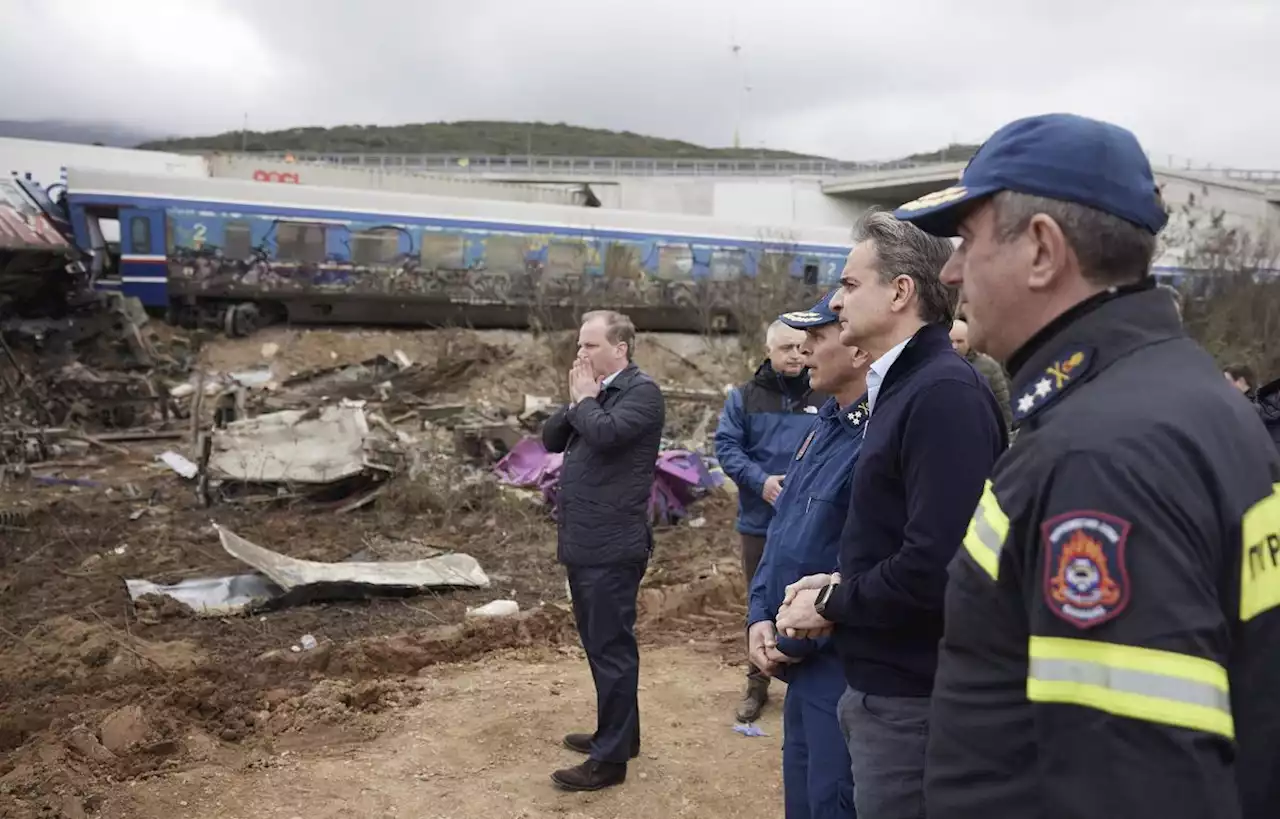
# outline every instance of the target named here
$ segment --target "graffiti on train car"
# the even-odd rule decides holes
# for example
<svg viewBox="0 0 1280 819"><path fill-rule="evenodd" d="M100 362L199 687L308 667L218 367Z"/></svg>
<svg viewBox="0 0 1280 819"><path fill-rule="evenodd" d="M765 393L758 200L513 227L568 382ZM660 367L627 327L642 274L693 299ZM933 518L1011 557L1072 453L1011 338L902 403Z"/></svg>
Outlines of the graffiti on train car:
<svg viewBox="0 0 1280 819"><path fill-rule="evenodd" d="M251 215L220 215L177 209L169 211L172 247L169 256L169 284L184 297L281 301L316 295L406 299L423 303L536 307L674 308L697 311L728 308L734 299L750 299L764 278L798 292L834 285L841 257L834 254L800 255L789 251L783 238L762 238L757 245L720 246L652 236L606 238L357 222L294 222Z"/></svg>
<svg viewBox="0 0 1280 819"><path fill-rule="evenodd" d="M737 282L705 279L663 280L647 275L641 278L620 278L603 275L550 273L539 262L527 262L523 270L492 270L482 266L464 269L422 269L413 258L397 264L363 266L337 261L316 264L272 262L262 257L234 261L204 252L175 254L169 265L170 280L185 292L265 298L336 292L354 296L411 296L428 300L464 304L549 305L574 306L616 305L620 307L673 307L724 306Z"/></svg>

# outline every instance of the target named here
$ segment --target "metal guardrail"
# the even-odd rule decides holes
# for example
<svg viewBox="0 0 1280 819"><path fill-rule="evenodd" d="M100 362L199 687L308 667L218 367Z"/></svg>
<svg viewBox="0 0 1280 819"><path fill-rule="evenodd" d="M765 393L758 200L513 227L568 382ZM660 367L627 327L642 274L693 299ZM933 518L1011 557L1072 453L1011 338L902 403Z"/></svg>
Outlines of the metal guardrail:
<svg viewBox="0 0 1280 819"><path fill-rule="evenodd" d="M544 176L794 176L800 175L831 176L932 166L961 160L957 158L936 162L919 162L904 160L885 162L846 162L818 159L690 159L500 155L347 153L341 152L272 152L253 152L247 156L322 163L348 167L377 168L406 171Z"/></svg>
<svg viewBox="0 0 1280 819"><path fill-rule="evenodd" d="M403 154L362 152L226 152L235 155L327 164L342 167L373 168L399 171L481 175L586 177L593 176L699 176L718 177L821 176L826 177L934 167L967 160L965 156L926 161L898 160L875 162L849 162L820 159L767 159L654 158L515 155L487 155L440 153ZM1267 185L1280 184L1280 170L1227 168L1202 166L1169 158L1166 168L1194 172ZM1165 156L1152 156L1153 163L1159 165Z"/></svg>
<svg viewBox="0 0 1280 819"><path fill-rule="evenodd" d="M1231 168L1219 169L1208 168L1200 171L1204 173L1220 175L1232 179L1263 184L1280 184L1280 170L1248 169L1235 169Z"/></svg>

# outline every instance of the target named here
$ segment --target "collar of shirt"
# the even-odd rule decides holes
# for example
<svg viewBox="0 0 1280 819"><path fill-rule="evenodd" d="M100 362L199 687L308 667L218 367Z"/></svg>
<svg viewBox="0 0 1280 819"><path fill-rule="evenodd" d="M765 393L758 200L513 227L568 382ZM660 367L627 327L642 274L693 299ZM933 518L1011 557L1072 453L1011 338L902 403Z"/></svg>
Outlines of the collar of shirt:
<svg viewBox="0 0 1280 819"><path fill-rule="evenodd" d="M612 382L622 371L622 369L620 369L601 380L601 388L602 390L608 387Z"/></svg>
<svg viewBox="0 0 1280 819"><path fill-rule="evenodd" d="M913 335L892 348L871 364L866 377L867 389L866 401L869 416L873 414L880 389L890 369L910 341Z"/></svg>

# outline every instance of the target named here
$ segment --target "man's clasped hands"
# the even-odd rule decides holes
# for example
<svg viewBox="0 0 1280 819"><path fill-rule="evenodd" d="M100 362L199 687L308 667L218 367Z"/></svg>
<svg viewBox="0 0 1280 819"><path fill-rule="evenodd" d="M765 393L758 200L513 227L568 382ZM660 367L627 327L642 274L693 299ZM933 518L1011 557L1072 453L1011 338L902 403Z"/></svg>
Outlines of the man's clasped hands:
<svg viewBox="0 0 1280 819"><path fill-rule="evenodd" d="M840 583L839 573L807 576L787 586L783 602L773 622L765 620L752 624L749 630L748 641L749 660L760 670L772 676L784 665L799 662L803 658L795 658L781 652L777 647L778 630L791 639L816 639L830 634L834 626L815 611L814 602L820 590L831 583Z"/></svg>

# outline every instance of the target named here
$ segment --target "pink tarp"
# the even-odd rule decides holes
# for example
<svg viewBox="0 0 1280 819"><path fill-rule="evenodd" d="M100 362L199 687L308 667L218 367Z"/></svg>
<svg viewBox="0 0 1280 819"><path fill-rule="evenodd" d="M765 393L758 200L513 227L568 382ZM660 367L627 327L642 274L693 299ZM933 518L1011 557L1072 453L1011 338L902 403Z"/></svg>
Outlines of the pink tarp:
<svg viewBox="0 0 1280 819"><path fill-rule="evenodd" d="M669 450L660 453L656 463L655 478L649 501L650 520L656 524L668 524L676 522L687 514L687 506L723 480L719 473L711 472L699 454L684 450ZM547 452L539 439L530 437L522 440L493 468L500 481L509 485L539 489L554 511L563 455Z"/></svg>

